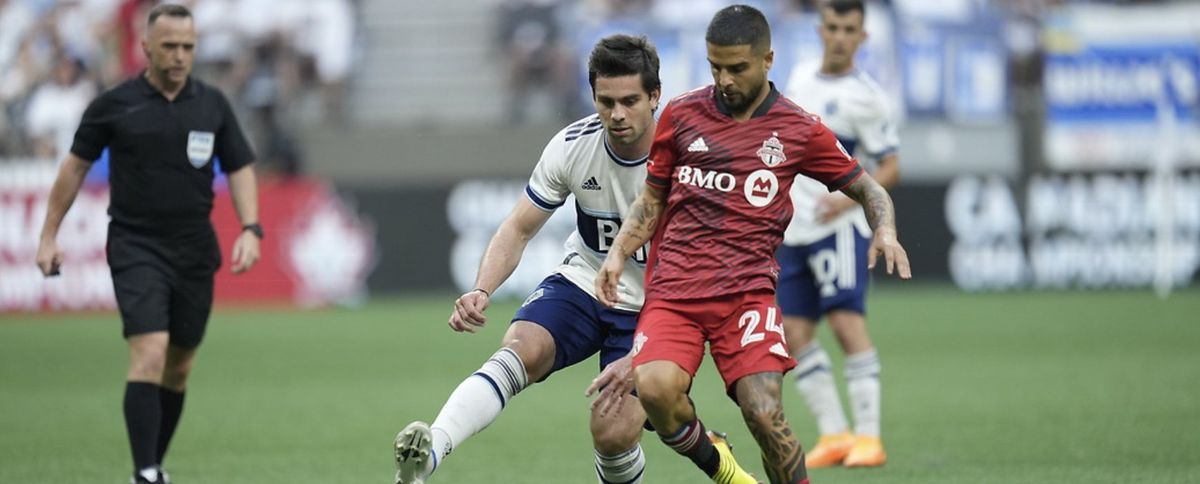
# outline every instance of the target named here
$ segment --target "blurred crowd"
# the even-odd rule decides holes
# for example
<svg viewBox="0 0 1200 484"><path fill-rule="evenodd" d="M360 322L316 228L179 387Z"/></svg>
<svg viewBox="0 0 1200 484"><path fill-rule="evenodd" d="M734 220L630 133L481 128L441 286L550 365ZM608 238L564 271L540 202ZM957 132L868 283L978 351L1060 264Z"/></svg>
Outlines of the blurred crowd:
<svg viewBox="0 0 1200 484"><path fill-rule="evenodd" d="M362 2L389 2L397 0L176 0L192 8L199 36L196 57L196 75L221 88L234 103L267 172L294 173L302 171L303 155L297 141L298 124L321 120L331 127L344 127L350 117L345 103L348 78L361 62L363 31L359 26ZM140 44L147 11L160 0L0 0L0 160L19 158L61 159L68 148L82 111L96 94L140 72L146 62ZM510 122L520 123L538 114L536 98L553 105L545 111L571 121L588 111L579 76L581 57L580 33L600 23L620 23L636 30L639 22L677 29L702 29L712 14L730 0L475 0L491 4L496 24L492 55L506 71L505 110ZM1168 3L1161 0L868 0L869 5L886 5L895 11L952 11L986 6L1006 13L1006 33L1014 86L1035 85L1041 73L1038 67L1039 17L1048 8L1069 3ZM738 0L762 8L772 19L813 14L822 0Z"/></svg>
<svg viewBox="0 0 1200 484"><path fill-rule="evenodd" d="M312 117L338 127L345 122L346 83L356 62L353 46L358 40L358 0L176 0L192 9L198 36L194 74L223 90L234 105L254 144L264 171L285 174L300 172L303 162L296 138L297 112L311 98ZM0 0L0 160L17 158L60 159L67 153L83 110L98 93L142 72L147 62L140 43L149 10L160 2L156 0Z"/></svg>
<svg viewBox="0 0 1200 484"><path fill-rule="evenodd" d="M498 5L496 44L502 51L508 71L508 94L506 110L512 123L526 121L530 97L539 92L548 92L555 105L552 110L560 114L565 121L586 113L587 107L578 105L580 84L576 78L580 53L573 37L588 26L604 23L629 25L650 24L664 28L702 30L714 12L731 3L746 3L759 8L771 18L816 14L825 0L628 0L494 0ZM865 0L869 7L882 5L901 12L968 11L972 9L991 9L1003 14L1010 28L1008 38L1018 62L1030 61L1039 41L1037 21L1047 9L1069 4L1084 3L1121 5L1167 3L1173 0ZM1014 74L1027 77L1031 74L1022 71ZM1032 76L1039 75L1035 68Z"/></svg>

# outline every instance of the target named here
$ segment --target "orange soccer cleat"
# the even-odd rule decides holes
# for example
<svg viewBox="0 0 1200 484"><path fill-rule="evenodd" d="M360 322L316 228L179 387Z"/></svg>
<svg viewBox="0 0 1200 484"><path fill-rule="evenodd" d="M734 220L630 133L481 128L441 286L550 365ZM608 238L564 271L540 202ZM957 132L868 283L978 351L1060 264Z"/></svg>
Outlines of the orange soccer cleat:
<svg viewBox="0 0 1200 484"><path fill-rule="evenodd" d="M822 468L840 465L854 446L856 441L853 434L847 432L845 433L822 435L811 451L806 454L805 464L807 468Z"/></svg>
<svg viewBox="0 0 1200 484"><path fill-rule="evenodd" d="M843 465L847 467L875 467L884 465L887 460L887 456L882 446L880 438L876 436L856 436L853 447L843 462Z"/></svg>

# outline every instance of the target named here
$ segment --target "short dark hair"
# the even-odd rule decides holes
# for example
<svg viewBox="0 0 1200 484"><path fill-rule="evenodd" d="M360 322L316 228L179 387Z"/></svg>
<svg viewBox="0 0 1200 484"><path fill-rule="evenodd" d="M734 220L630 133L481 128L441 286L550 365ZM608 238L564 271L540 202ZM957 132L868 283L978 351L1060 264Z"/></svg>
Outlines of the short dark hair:
<svg viewBox="0 0 1200 484"><path fill-rule="evenodd" d="M823 8L830 8L839 15L844 15L853 11L858 11L865 16L865 8L863 0L828 0L823 6Z"/></svg>
<svg viewBox="0 0 1200 484"><path fill-rule="evenodd" d="M764 53L770 46L770 27L764 15L756 8L746 5L732 5L717 12L712 19L707 29L705 40L709 43L721 46L750 45L754 53Z"/></svg>
<svg viewBox="0 0 1200 484"><path fill-rule="evenodd" d="M152 9L149 13L147 26L152 26L159 17L164 15L169 17L190 18L192 17L190 10L184 6L176 4L160 4Z"/></svg>
<svg viewBox="0 0 1200 484"><path fill-rule="evenodd" d="M605 37L596 43L588 58L588 81L594 92L596 77L614 77L637 74L641 76L643 90L649 93L661 88L659 73L660 62L656 49L646 36L634 36L623 34L614 34Z"/></svg>

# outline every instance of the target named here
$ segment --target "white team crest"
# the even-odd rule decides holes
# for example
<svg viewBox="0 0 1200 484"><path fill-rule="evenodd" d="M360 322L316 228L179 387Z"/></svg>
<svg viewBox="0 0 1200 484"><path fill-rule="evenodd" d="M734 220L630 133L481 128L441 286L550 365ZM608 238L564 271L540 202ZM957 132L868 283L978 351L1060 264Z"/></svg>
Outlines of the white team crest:
<svg viewBox="0 0 1200 484"><path fill-rule="evenodd" d="M523 307L531 303L540 298L544 295L544 289L539 288L527 297L522 304L522 308Z"/></svg>
<svg viewBox="0 0 1200 484"><path fill-rule="evenodd" d="M631 355L636 356L641 350L648 338L644 333L638 332L636 335L632 344Z"/></svg>
<svg viewBox="0 0 1200 484"><path fill-rule="evenodd" d="M744 191L746 198L750 204L756 207L763 207L771 203L773 199L779 191L779 183L774 173L769 170L763 169L754 172L747 178L744 187Z"/></svg>
<svg viewBox="0 0 1200 484"><path fill-rule="evenodd" d="M785 161L786 157L783 144L779 141L777 132L773 132L771 137L764 141L762 147L756 153L768 167L774 167Z"/></svg>
<svg viewBox="0 0 1200 484"><path fill-rule="evenodd" d="M187 153L190 163L196 168L200 168L207 164L212 157L215 141L215 133L199 131L189 131L188 136Z"/></svg>

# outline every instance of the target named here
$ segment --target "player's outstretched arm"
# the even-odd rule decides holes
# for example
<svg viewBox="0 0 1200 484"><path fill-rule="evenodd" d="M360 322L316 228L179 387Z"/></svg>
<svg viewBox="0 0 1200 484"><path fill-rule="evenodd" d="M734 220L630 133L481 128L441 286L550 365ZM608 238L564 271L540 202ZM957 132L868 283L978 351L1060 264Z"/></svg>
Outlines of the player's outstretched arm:
<svg viewBox="0 0 1200 484"><path fill-rule="evenodd" d="M601 303L611 307L619 301L618 282L626 260L636 251L650 240L654 234L665 206L666 191L646 184L639 197L631 206L618 234L613 243L604 262L597 275L595 289Z"/></svg>
<svg viewBox="0 0 1200 484"><path fill-rule="evenodd" d="M59 274L62 261L62 254L57 245L56 239L59 228L66 214L76 197L90 167L91 163L70 152L62 163L49 196L47 211L41 232L36 259L36 263L44 276L55 276Z"/></svg>
<svg viewBox="0 0 1200 484"><path fill-rule="evenodd" d="M886 190L868 174L864 173L853 183L842 189L842 192L863 206L870 226L875 233L868 254L868 268L874 268L877 256L881 254L885 257L887 274L896 272L902 280L911 278L911 272L906 252L898 241L895 223L894 205Z"/></svg>
<svg viewBox="0 0 1200 484"><path fill-rule="evenodd" d="M486 316L482 313L490 305L490 296L512 273L519 263L523 252L528 243L540 230L552 214L537 207L526 197L521 197L511 212L494 234L481 260L475 283L474 289L460 296L455 302L455 308L449 318L448 324L454 331L474 333L476 328L486 324Z"/></svg>

